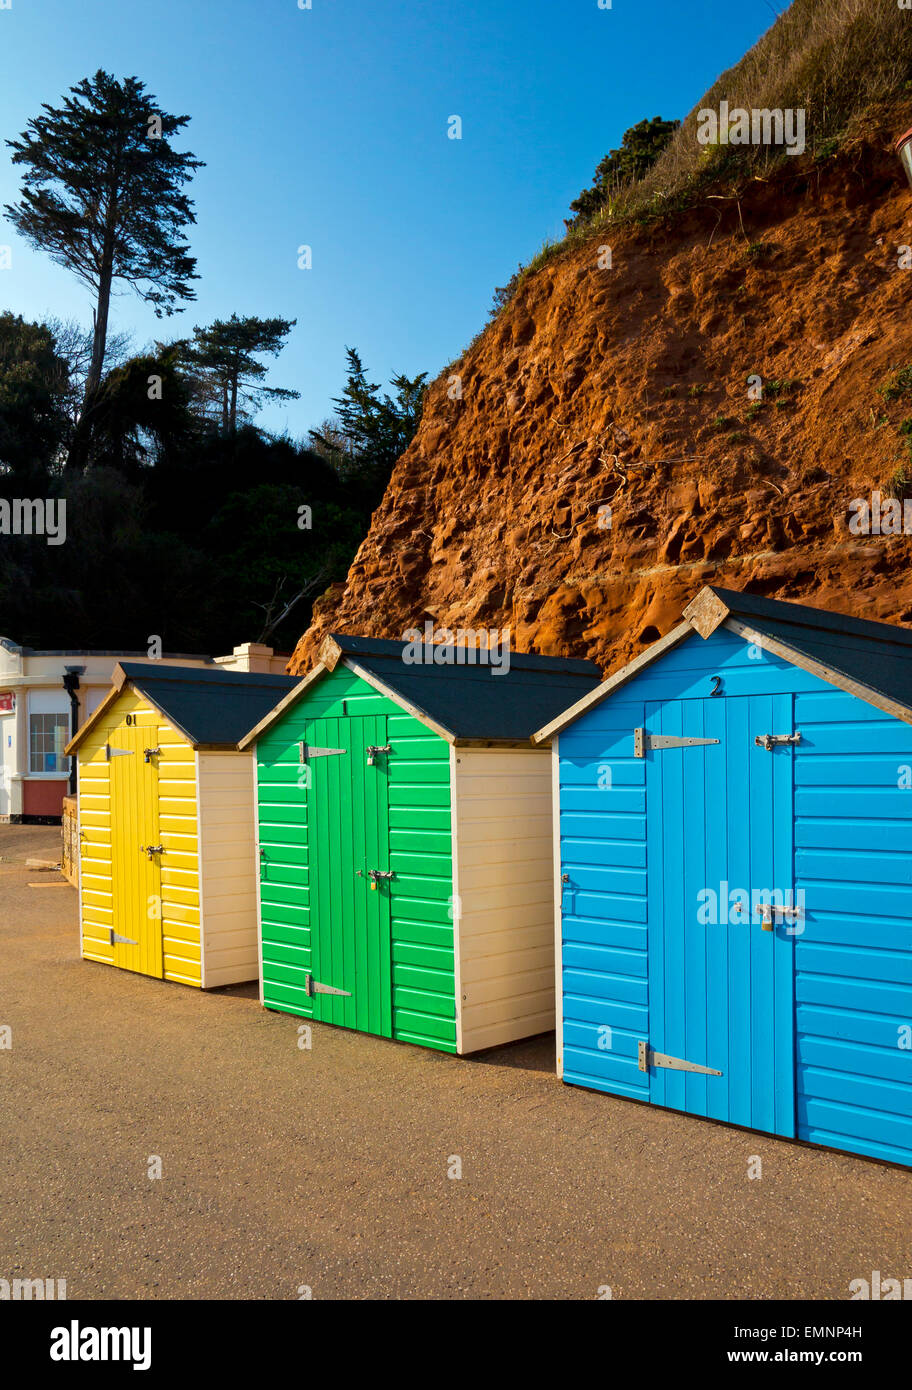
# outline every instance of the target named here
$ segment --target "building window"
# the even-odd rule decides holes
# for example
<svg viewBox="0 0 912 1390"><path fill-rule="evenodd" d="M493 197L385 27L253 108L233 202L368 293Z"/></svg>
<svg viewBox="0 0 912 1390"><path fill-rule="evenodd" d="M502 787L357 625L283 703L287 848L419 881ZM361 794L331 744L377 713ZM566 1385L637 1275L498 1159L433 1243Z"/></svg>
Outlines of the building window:
<svg viewBox="0 0 912 1390"><path fill-rule="evenodd" d="M69 716L65 713L31 713L30 718L30 773L56 773L62 776L69 775L69 760L62 752L69 738Z"/></svg>

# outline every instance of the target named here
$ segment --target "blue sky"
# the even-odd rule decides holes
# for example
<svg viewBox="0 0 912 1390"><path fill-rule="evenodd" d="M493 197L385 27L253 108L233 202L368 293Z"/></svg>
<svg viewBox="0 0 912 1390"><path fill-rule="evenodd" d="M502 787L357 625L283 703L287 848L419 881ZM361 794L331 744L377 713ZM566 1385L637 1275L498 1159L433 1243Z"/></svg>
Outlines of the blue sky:
<svg viewBox="0 0 912 1390"><path fill-rule="evenodd" d="M301 400L264 411L260 423L299 436L326 416L344 381L346 343L359 348L373 380L386 381L392 371L436 373L460 352L485 321L493 290L548 240L561 235L569 203L591 179L597 161L643 116L682 117L723 70L733 65L773 22L772 0L614 0L610 11L591 0L316 0L306 10L291 0L15 0L0 12L0 138L16 137L43 101L56 105L67 88L99 68L140 78L167 111L193 117L179 144L207 162L191 186L198 221L190 236L199 267L198 299L179 316L161 322L130 292L113 304L112 327L134 332L137 349L155 337L185 336L194 325L236 312L298 319L271 381L301 391ZM0 241L12 247L12 269L0 272L0 306L34 319L50 314L92 321L88 295L73 277L19 240L4 221ZM11 201L19 185L5 146L0 151L0 204ZM297 249L312 246L313 269L298 270ZM446 138L451 115L462 117L462 140Z"/></svg>

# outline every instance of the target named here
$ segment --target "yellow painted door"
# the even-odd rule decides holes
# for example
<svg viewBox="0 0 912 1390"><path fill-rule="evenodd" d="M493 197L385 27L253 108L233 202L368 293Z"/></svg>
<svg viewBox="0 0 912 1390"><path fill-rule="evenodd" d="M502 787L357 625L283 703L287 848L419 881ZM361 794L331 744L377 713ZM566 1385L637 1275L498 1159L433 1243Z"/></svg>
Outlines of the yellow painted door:
<svg viewBox="0 0 912 1390"><path fill-rule="evenodd" d="M145 759L144 750L154 745L157 731L153 726L124 726L112 733L110 741L110 772L114 965L158 978L163 978L163 953L161 907L161 865L157 758Z"/></svg>

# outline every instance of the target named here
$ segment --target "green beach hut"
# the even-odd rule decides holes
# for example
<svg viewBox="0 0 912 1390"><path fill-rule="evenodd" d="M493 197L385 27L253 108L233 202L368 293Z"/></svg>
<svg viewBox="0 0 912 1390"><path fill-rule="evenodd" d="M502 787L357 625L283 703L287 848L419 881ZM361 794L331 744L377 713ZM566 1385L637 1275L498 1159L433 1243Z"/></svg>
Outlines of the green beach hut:
<svg viewBox="0 0 912 1390"><path fill-rule="evenodd" d="M599 684L600 672L591 662L443 644L408 643L333 634L323 642L318 664L240 744L255 749L262 1001L267 1008L450 1052L469 1053L548 1030L554 1027L554 921L551 754L531 744L531 734Z"/></svg>

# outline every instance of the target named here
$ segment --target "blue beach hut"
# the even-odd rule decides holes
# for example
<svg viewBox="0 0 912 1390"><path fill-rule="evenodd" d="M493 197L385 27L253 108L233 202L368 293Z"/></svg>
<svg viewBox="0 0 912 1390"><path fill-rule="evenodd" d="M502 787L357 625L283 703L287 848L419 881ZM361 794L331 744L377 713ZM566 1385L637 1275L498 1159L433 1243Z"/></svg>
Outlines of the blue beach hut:
<svg viewBox="0 0 912 1390"><path fill-rule="evenodd" d="M555 817L558 1071L568 1083L902 1164L912 1158L912 631L708 586L684 610L682 622L660 641L535 734L532 741L553 745Z"/></svg>

